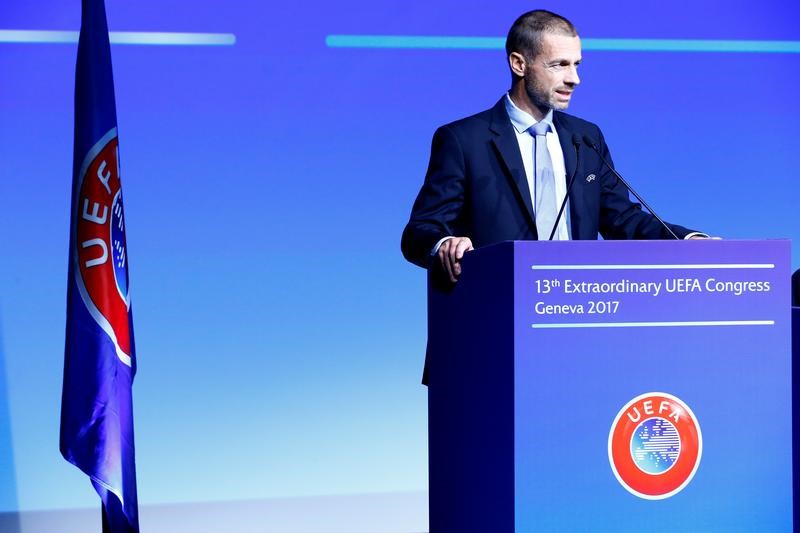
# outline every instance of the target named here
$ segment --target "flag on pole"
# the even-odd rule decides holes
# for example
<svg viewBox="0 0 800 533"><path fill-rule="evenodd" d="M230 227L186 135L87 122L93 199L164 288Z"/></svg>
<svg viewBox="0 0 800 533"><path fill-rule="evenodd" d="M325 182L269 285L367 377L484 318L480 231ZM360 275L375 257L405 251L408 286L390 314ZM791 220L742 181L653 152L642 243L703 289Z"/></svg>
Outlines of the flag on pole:
<svg viewBox="0 0 800 533"><path fill-rule="evenodd" d="M128 288L128 262L123 201L120 179L115 101L108 31L103 0L82 0L82 15L76 67L74 143L64 376L62 399L60 449L63 457L88 475L102 502L104 531L115 533L139 532L134 450L134 438L131 388L136 369L132 316Z"/></svg>

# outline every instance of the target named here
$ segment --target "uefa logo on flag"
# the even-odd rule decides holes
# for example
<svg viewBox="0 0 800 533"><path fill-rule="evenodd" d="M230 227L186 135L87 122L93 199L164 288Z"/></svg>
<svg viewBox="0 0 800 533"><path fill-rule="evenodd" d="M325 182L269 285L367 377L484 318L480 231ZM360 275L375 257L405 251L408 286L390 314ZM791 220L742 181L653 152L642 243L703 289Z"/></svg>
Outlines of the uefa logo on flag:
<svg viewBox="0 0 800 533"><path fill-rule="evenodd" d="M676 494L686 487L698 469L702 453L702 436L698 422L690 408L677 397L664 393L652 392L635 397L619 411L611 427L608 442L608 454L611 468L620 484L631 493L643 499L656 500L668 498Z"/></svg>
<svg viewBox="0 0 800 533"><path fill-rule="evenodd" d="M118 161L118 142L115 128L107 133L91 150L84 163L79 176L75 223L74 227L75 235L73 256L75 260L75 274L81 296L92 317L113 342L118 358L127 365L131 366L131 340L129 319L130 301L128 293L128 274L124 216Z"/></svg>

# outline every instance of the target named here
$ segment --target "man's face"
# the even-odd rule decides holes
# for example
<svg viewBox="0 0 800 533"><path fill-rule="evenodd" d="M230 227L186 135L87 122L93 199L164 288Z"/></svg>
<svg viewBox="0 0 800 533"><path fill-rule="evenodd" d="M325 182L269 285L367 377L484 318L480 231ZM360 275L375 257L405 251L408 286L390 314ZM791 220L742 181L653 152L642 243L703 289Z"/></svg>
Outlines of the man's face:
<svg viewBox="0 0 800 533"><path fill-rule="evenodd" d="M526 63L525 88L530 99L543 113L550 109L562 110L567 108L573 91L580 82L577 72L577 68L581 61L581 46L579 37L575 37L557 34L546 33L543 37L541 51L537 57L531 59Z"/></svg>

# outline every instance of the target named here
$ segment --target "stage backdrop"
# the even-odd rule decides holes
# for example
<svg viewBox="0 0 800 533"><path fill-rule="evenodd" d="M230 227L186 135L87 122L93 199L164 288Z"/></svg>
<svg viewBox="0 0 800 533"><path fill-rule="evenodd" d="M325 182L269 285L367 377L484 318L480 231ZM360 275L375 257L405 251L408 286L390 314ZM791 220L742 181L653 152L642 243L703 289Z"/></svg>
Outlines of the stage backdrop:
<svg viewBox="0 0 800 533"><path fill-rule="evenodd" d="M192 37L151 33L117 34L112 44L139 370L134 388L140 503L152 504L358 494L420 494L427 489L426 390L419 384L425 346L425 275L400 257L399 238L426 167L431 135L438 125L490 107L510 85L501 39L516 16L535 5L517 0L490 7L486 2L443 0L428 2L311 2L106 0L112 32L189 32ZM777 1L641 3L542 2L572 19L585 39L581 81L569 111L601 125L618 168L665 219L726 238L799 238L796 143L800 124L800 5ZM79 2L9 0L0 5L0 479L0 512L97 507L90 483L58 454L73 123L74 33L79 27ZM411 514L425 527L424 500ZM423 36L490 38L424 41ZM379 36L414 36L400 42ZM800 266L797 246L792 264Z"/></svg>

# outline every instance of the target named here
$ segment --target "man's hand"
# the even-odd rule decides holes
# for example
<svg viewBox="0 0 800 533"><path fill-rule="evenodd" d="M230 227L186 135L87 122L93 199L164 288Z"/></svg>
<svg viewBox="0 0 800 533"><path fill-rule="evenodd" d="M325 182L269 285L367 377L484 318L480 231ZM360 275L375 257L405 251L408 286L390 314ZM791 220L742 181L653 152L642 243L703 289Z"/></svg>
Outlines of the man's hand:
<svg viewBox="0 0 800 533"><path fill-rule="evenodd" d="M461 267L460 262L465 252L473 250L474 248L471 241L468 237L453 237L443 242L437 253L438 258L442 267L449 277L454 284L461 273Z"/></svg>

